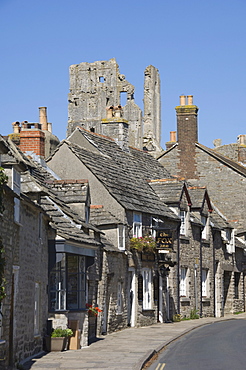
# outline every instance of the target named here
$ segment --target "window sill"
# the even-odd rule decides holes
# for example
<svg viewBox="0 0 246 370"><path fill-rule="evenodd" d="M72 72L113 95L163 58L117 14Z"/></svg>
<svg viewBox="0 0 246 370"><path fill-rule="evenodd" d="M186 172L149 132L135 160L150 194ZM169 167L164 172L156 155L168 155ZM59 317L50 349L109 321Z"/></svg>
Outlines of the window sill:
<svg viewBox="0 0 246 370"><path fill-rule="evenodd" d="M202 302L205 303L210 303L210 298L202 297Z"/></svg>
<svg viewBox="0 0 246 370"><path fill-rule="evenodd" d="M181 241L186 242L190 242L190 238L188 236L184 235L180 235L180 241L183 242Z"/></svg>
<svg viewBox="0 0 246 370"><path fill-rule="evenodd" d="M0 338L0 345L2 345L6 344L6 341L5 340L1 340Z"/></svg>
<svg viewBox="0 0 246 370"><path fill-rule="evenodd" d="M188 302L186 303L190 302L190 298L188 297L180 297L180 302Z"/></svg>
<svg viewBox="0 0 246 370"><path fill-rule="evenodd" d="M202 243L205 244L210 244L210 240L206 239L202 239Z"/></svg>
<svg viewBox="0 0 246 370"><path fill-rule="evenodd" d="M17 226L22 227L23 225L19 222L14 220L14 222Z"/></svg>
<svg viewBox="0 0 246 370"><path fill-rule="evenodd" d="M41 334L35 334L34 337L34 339L40 339L41 338Z"/></svg>
<svg viewBox="0 0 246 370"><path fill-rule="evenodd" d="M145 312L148 311L155 311L155 309L151 308L146 308L144 309L141 310Z"/></svg>

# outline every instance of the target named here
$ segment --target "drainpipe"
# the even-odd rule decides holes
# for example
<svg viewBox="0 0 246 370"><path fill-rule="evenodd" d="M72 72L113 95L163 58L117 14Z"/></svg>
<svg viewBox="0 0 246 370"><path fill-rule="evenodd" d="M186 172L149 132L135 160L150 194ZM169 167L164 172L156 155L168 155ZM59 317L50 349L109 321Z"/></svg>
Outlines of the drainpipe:
<svg viewBox="0 0 246 370"><path fill-rule="evenodd" d="M203 310L202 309L202 228L200 228L200 317L202 317Z"/></svg>
<svg viewBox="0 0 246 370"><path fill-rule="evenodd" d="M178 244L177 249L177 311L179 315L180 313L180 279L179 275L180 267L180 224L177 229L177 236L178 236L177 240Z"/></svg>

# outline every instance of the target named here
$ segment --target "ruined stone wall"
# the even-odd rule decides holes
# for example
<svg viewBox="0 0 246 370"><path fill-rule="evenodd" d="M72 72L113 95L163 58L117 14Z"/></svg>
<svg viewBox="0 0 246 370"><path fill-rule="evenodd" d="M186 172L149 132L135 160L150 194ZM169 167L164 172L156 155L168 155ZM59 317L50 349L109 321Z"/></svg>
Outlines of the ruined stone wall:
<svg viewBox="0 0 246 370"><path fill-rule="evenodd" d="M159 73L158 69L151 65L150 65L145 69L144 76L145 74L144 87L144 136L148 137L149 134L156 139L159 144L161 140L161 111L160 88L160 80Z"/></svg>
<svg viewBox="0 0 246 370"><path fill-rule="evenodd" d="M145 71L144 96L144 121L143 123L142 112L139 106L134 102L134 86L127 81L124 75L120 73L118 64L114 58L107 61L98 61L91 63L86 62L70 66L70 92L68 96L68 117L67 137L71 134L77 126L81 126L88 130L92 130L97 133L103 133L101 120L106 118L106 107L111 107L122 106L123 116L122 118L128 121L129 127L129 145L141 149L145 146L151 151L161 151L160 143L161 137L161 124L160 83L159 72L155 67L151 66L147 67ZM126 102L125 105L121 95L126 94ZM143 144L143 132L145 136L145 140Z"/></svg>

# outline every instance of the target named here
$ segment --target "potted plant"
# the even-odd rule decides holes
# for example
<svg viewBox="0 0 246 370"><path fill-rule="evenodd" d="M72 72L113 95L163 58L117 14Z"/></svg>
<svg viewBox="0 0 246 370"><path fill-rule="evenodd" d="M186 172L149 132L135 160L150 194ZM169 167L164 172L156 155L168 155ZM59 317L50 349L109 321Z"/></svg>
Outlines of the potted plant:
<svg viewBox="0 0 246 370"><path fill-rule="evenodd" d="M65 329L59 328L57 328L53 330L50 337L50 347L48 344L47 349L50 351L62 351L66 349L68 345L68 339L73 335L73 331L70 329L69 328Z"/></svg>

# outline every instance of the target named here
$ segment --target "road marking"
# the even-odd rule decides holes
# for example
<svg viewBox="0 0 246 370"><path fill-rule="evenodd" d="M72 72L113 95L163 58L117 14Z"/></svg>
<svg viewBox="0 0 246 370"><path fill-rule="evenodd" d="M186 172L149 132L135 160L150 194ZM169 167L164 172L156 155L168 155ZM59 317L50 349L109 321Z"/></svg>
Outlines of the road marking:
<svg viewBox="0 0 246 370"><path fill-rule="evenodd" d="M155 370L163 370L165 366L165 363L161 363L163 364L159 363Z"/></svg>

